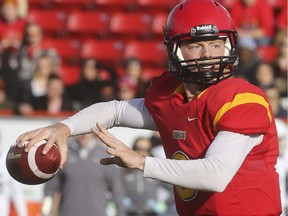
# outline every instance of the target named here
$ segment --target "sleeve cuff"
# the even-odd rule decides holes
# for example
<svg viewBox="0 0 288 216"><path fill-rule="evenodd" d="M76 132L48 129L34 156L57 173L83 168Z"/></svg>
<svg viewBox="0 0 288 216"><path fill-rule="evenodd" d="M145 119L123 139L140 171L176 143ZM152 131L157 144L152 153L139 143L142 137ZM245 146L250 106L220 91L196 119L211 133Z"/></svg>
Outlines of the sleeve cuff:
<svg viewBox="0 0 288 216"><path fill-rule="evenodd" d="M151 177L151 167L153 167L153 157L151 157L147 156L145 160L145 163L143 173L143 177Z"/></svg>
<svg viewBox="0 0 288 216"><path fill-rule="evenodd" d="M71 134L69 135L73 136L74 134L74 132L72 124L70 120L69 119L70 118L65 119L59 122L67 126L70 130Z"/></svg>

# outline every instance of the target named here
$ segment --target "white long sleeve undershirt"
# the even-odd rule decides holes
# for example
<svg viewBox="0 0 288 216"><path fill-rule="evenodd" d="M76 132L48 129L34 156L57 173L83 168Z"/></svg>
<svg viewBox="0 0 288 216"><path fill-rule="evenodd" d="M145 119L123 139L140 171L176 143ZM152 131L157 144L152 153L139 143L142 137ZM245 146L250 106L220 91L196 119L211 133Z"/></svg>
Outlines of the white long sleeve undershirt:
<svg viewBox="0 0 288 216"><path fill-rule="evenodd" d="M171 184L193 189L205 190L217 192L222 192L236 173L247 155L253 147L261 142L263 138L263 135L257 135L253 136L240 134L226 131L220 131L217 135L209 147L204 158L203 159L187 160L177 160L147 157L146 158L144 170L144 177L154 178Z"/></svg>
<svg viewBox="0 0 288 216"><path fill-rule="evenodd" d="M238 170L247 155L253 147L262 141L264 135L246 135L224 131L220 131L217 135L209 147L203 159L189 160L177 160L146 157L143 176L160 180L165 182L184 187L189 188L219 192L223 191ZM81 134L90 133L92 129L98 122L108 129L117 126L148 129L155 130L157 129L151 116L144 104L144 98L139 99L134 99L127 101L113 101L94 104L86 108L65 120L61 122L65 124L70 128L72 136Z"/></svg>
<svg viewBox="0 0 288 216"><path fill-rule="evenodd" d="M115 100L108 102L97 103L86 108L80 111L74 115L61 122L69 127L71 132L71 136L79 135L82 134L91 133L91 129L96 126L97 121L98 122L107 129L117 126L136 128L144 129L157 130L156 126L150 114L146 108L144 104L144 99L143 98L139 99L134 99L127 101L117 101Z"/></svg>

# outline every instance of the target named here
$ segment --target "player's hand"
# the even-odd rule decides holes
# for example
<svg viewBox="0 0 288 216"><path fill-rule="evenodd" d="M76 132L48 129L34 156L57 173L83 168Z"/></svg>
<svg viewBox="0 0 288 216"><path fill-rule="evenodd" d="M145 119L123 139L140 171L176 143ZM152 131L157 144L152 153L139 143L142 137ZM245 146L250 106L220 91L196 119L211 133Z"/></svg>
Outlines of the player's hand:
<svg viewBox="0 0 288 216"><path fill-rule="evenodd" d="M114 157L105 158L101 159L100 162L101 164L106 165L115 164L121 167L128 168L136 168L142 170L144 169L145 157L145 156L138 153L129 148L129 147L109 133L106 129L97 123L97 127L93 128L92 131L108 148L107 153Z"/></svg>
<svg viewBox="0 0 288 216"><path fill-rule="evenodd" d="M42 140L47 140L47 142L44 148L43 149L42 153L45 154L48 152L53 145L55 143L59 148L61 156L61 163L60 168L63 168L64 165L67 160L67 139L70 135L70 129L65 125L61 123L57 123L52 125L34 130L27 132L19 136L16 142L18 147L25 147L25 151L28 152L31 148L31 147L37 143Z"/></svg>

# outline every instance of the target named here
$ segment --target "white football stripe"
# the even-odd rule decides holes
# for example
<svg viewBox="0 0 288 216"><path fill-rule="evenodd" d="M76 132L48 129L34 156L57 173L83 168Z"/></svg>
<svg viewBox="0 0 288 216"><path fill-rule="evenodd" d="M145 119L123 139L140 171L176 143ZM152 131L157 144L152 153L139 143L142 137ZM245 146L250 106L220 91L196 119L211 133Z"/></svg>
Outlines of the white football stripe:
<svg viewBox="0 0 288 216"><path fill-rule="evenodd" d="M46 144L47 141L45 140L43 140L37 143L29 150L28 155L28 163L30 168L35 175L40 178L47 179L51 178L59 171L57 170L56 172L49 174L43 172L39 170L39 169L36 163L35 159L35 155L38 147L42 145Z"/></svg>

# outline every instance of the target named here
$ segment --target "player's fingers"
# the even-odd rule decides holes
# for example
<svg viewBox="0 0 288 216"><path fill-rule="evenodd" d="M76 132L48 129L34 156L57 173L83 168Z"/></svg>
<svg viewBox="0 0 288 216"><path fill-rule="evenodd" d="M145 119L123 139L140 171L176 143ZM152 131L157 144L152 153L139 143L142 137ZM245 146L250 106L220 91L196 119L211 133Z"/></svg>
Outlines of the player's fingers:
<svg viewBox="0 0 288 216"><path fill-rule="evenodd" d="M107 146L111 148L114 148L118 145L115 143L115 139L108 136L103 133L96 128L92 128L92 132Z"/></svg>
<svg viewBox="0 0 288 216"><path fill-rule="evenodd" d="M106 135L106 136L111 138L115 138L112 134L107 131L101 124L97 123L96 124L97 128L98 126L99 131Z"/></svg>
<svg viewBox="0 0 288 216"><path fill-rule="evenodd" d="M37 143L43 140L47 140L47 142L44 149L45 149L45 152L42 151L43 154L45 154L49 151L53 144L52 145L50 144L55 142L55 135L51 135L50 132L48 132L42 128L37 130L32 134L34 134L25 147L25 151L28 152L32 147L33 146ZM47 148L47 144L49 144L48 146Z"/></svg>
<svg viewBox="0 0 288 216"><path fill-rule="evenodd" d="M55 142L51 139L49 140L48 141L43 149L42 153L45 154L50 151L50 150L55 143L57 143L58 148L60 152L61 157L60 168L62 169L64 166L67 160L67 156L68 150L66 143L66 140L60 141Z"/></svg>
<svg viewBox="0 0 288 216"><path fill-rule="evenodd" d="M46 144L42 151L43 154L46 154L52 147L55 143L58 147L60 152L61 157L61 161L60 168L63 168L65 163L66 163L67 159L67 151L68 153L67 141L65 137L63 136L50 136L50 139L48 139Z"/></svg>
<svg viewBox="0 0 288 216"><path fill-rule="evenodd" d="M48 140L47 140L46 144L42 151L43 154L45 154L51 149L55 142L53 141L55 140L50 139Z"/></svg>
<svg viewBox="0 0 288 216"><path fill-rule="evenodd" d="M115 158L113 157L111 158L102 158L100 161L101 164L104 165L109 165L116 164Z"/></svg>
<svg viewBox="0 0 288 216"><path fill-rule="evenodd" d="M27 132L21 135L17 138L16 143L18 147L23 147L27 145L27 142L31 140L40 133L38 130L34 130L34 131Z"/></svg>
<svg viewBox="0 0 288 216"><path fill-rule="evenodd" d="M60 168L63 169L64 166L67 161L67 157L68 151L67 145L61 145L61 147L59 147L61 158Z"/></svg>

